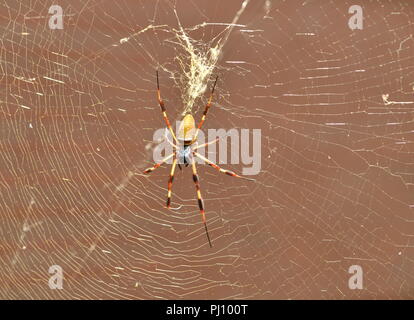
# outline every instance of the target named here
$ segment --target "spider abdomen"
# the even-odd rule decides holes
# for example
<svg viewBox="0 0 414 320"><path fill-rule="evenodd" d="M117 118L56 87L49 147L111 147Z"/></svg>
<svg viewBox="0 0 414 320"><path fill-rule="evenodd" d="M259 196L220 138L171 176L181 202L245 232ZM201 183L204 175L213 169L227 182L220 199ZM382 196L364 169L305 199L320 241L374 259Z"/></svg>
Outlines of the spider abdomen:
<svg viewBox="0 0 414 320"><path fill-rule="evenodd" d="M192 144L195 133L195 122L194 117L190 114L186 114L183 119L180 125L177 138L182 141L186 144Z"/></svg>

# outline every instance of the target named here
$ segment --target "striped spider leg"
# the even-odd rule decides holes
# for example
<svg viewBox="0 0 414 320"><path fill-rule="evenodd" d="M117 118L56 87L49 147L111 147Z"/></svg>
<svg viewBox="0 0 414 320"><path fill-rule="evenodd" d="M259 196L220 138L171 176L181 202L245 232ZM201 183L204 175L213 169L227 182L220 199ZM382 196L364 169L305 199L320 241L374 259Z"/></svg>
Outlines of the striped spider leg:
<svg viewBox="0 0 414 320"><path fill-rule="evenodd" d="M243 179L251 181L255 181L255 179L253 179L242 176L239 175L230 170L227 170L223 169L205 157L198 153L194 151L193 154L195 156L204 161L210 166L214 168L220 172L227 174L227 175Z"/></svg>
<svg viewBox="0 0 414 320"><path fill-rule="evenodd" d="M205 214L203 199L202 199L200 187L199 182L199 178L197 172L196 165L194 157L192 160L192 164L193 180L195 184L199 208L202 218L202 219L205 229L206 234L210 247L212 247L212 246L207 226Z"/></svg>
<svg viewBox="0 0 414 320"><path fill-rule="evenodd" d="M166 124L176 144L178 144L178 142L170 123L167 115L164 103L161 97L160 90L159 82L158 71L156 71L157 85L157 96L159 104L161 108L162 113Z"/></svg>

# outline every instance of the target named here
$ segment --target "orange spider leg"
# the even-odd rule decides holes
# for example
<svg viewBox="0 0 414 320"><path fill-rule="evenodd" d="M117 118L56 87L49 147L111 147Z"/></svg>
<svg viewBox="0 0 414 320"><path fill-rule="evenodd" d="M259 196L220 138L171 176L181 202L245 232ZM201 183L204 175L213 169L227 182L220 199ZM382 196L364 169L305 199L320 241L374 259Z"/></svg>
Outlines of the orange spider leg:
<svg viewBox="0 0 414 320"><path fill-rule="evenodd" d="M144 173L150 173L159 167L168 160L176 154L174 153L171 154L163 159L162 161L156 164L152 167L145 170L144 169Z"/></svg>
<svg viewBox="0 0 414 320"><path fill-rule="evenodd" d="M205 228L206 234L210 247L212 247L212 246L207 226L204 207L203 201L200 190L199 180L194 159L193 158L192 162L193 180L195 184L196 188L198 202L199 208Z"/></svg>
<svg viewBox="0 0 414 320"><path fill-rule="evenodd" d="M175 142L178 144L178 142L170 123L167 115L164 103L161 97L159 84L158 71L156 71L157 81L157 95L159 104L161 108L162 113L166 124L171 133L172 137L173 137Z"/></svg>
<svg viewBox="0 0 414 320"><path fill-rule="evenodd" d="M198 149L206 146L209 145L216 143L220 138L218 138L214 140L200 145L198 145L191 149L194 151Z"/></svg>
<svg viewBox="0 0 414 320"><path fill-rule="evenodd" d="M215 87L218 79L218 76L217 76L213 86L212 89L208 102L203 113L203 115L199 124L194 135L193 142L196 141L198 134L198 133L204 122L208 111L211 105L212 100L214 92Z"/></svg>
<svg viewBox="0 0 414 320"><path fill-rule="evenodd" d="M180 148L175 144L169 140L168 136L167 136L165 133L164 138L173 148L178 149Z"/></svg>
<svg viewBox="0 0 414 320"><path fill-rule="evenodd" d="M170 208L172 191L172 184L174 179L174 175L175 169L177 163L177 159L174 155L174 158L170 173L170 175L168 183L168 187L167 202L166 204L167 208Z"/></svg>
<svg viewBox="0 0 414 320"><path fill-rule="evenodd" d="M193 152L193 154L199 158L204 161L209 165L219 171L226 174L231 176L248 180L253 181L255 181L255 179L248 178L241 176L237 174L232 171L223 169L209 160L207 158L196 152Z"/></svg>

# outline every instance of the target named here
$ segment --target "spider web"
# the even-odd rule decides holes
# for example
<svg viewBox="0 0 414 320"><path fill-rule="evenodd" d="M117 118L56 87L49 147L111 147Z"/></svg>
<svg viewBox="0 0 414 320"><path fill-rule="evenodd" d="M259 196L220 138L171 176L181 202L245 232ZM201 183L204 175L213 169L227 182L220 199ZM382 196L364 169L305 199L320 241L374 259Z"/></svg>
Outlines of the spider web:
<svg viewBox="0 0 414 320"><path fill-rule="evenodd" d="M48 25L50 1L5 1L1 3L0 72L1 77L0 196L0 297L4 299L37 299L41 298L192 299L293 299L414 298L414 242L413 89L414 5L407 1L363 1L364 30L350 30L348 8L355 3L347 1L132 1L122 0L58 1L64 12L64 30L50 30ZM164 209L169 169L161 168L146 177L141 171L152 164L153 132L164 125L156 98L155 69L160 71L161 92L171 121L179 120L183 112L192 111L198 121L201 117L213 76L220 75L215 97L204 128L258 128L262 130L262 169L255 184L219 174L208 166L198 166L213 249L208 246L198 209L190 170L177 171L173 187L173 210ZM364 272L364 290L349 290L349 266L360 265ZM48 285L50 265L62 266L64 274L63 290L51 290ZM230 165L238 173L243 165Z"/></svg>

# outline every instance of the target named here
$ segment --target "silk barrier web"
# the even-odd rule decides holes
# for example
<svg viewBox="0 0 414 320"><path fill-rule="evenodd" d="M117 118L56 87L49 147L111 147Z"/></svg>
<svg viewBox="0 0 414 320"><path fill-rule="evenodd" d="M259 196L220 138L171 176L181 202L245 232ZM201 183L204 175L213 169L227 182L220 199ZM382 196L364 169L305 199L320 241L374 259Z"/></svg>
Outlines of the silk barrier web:
<svg viewBox="0 0 414 320"><path fill-rule="evenodd" d="M36 1L4 0L0 5L0 120L0 298L5 299L79 299L96 298L127 299L297 299L414 298L414 275L413 123L414 99L414 3L407 1L238 1L108 1ZM172 124L190 110L199 122L216 74L219 78L204 129L261 129L261 169L254 182L229 177L206 165L197 165L213 248L208 245L198 207L190 168L175 171L171 210L165 209L169 164L146 176L142 170L151 166L158 141L153 140L155 130L165 127L156 97L155 71L159 70L161 92ZM51 29L49 8L54 4L62 7L63 29ZM350 28L350 6L359 4L362 8L363 28ZM55 270L62 270L61 289L49 285ZM240 173L246 164L229 162L222 167ZM357 289L353 285L353 269L359 273Z"/></svg>

